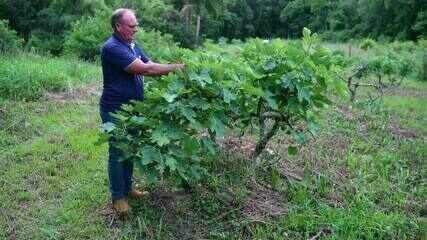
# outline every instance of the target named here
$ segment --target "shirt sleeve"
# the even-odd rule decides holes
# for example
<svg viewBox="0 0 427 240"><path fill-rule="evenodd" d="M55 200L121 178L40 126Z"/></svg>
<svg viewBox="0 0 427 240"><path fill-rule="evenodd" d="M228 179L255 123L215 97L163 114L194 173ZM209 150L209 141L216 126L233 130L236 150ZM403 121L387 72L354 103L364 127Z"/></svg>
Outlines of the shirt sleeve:
<svg viewBox="0 0 427 240"><path fill-rule="evenodd" d="M136 45L138 50L141 57L141 60L145 63L149 62L150 60L150 59L143 49L137 45Z"/></svg>
<svg viewBox="0 0 427 240"><path fill-rule="evenodd" d="M133 62L137 59L136 58L132 52L122 47L112 45L110 46L106 46L103 48L102 55L105 61L109 62L114 65L119 67L119 68L124 70L127 67Z"/></svg>

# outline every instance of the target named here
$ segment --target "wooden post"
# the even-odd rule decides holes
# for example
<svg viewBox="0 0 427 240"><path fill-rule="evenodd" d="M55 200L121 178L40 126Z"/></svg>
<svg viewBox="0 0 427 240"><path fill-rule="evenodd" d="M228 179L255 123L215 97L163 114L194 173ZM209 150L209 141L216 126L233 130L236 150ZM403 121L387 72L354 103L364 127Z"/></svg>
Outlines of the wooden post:
<svg viewBox="0 0 427 240"><path fill-rule="evenodd" d="M352 55L352 46L350 43L348 47L348 52L350 58Z"/></svg>
<svg viewBox="0 0 427 240"><path fill-rule="evenodd" d="M196 44L197 46L201 44L199 44L200 38L199 40L200 31L201 17L199 13L197 16L196 34Z"/></svg>

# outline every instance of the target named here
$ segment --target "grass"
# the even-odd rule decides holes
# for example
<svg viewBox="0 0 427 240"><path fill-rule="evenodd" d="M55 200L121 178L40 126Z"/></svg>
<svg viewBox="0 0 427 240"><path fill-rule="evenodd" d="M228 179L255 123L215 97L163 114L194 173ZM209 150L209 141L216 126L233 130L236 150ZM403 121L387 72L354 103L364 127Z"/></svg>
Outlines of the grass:
<svg viewBox="0 0 427 240"><path fill-rule="evenodd" d="M100 71L99 67L93 65L76 59L62 57L60 58L45 57L26 53L21 53L13 56L5 55L0 57L0 99L27 100L35 100L41 98L45 92L56 92L75 89L92 80L100 78Z"/></svg>
<svg viewBox="0 0 427 240"><path fill-rule="evenodd" d="M287 155L288 138L281 133L269 146L271 151L262 155L259 163L249 162L246 151L240 147L253 145L249 138L239 143L227 143L217 157L206 162L210 175L201 183L188 191L174 187L168 180L156 185L147 185L137 173L138 186L151 191L152 195L140 202L131 201L133 211L127 219L120 219L111 211L106 170L107 145L95 145L100 121L98 114L98 97L94 95L48 99L29 102L12 99L0 101L0 198L0 239L285 239L425 239L427 226L425 201L427 194L425 179L427 173L426 116L426 98L421 95L395 94L386 97L381 101L368 105L361 101L351 106L331 107L326 114L318 137L313 139L294 156ZM408 81L402 85L399 93L412 92L415 84L419 92L426 92L426 83Z"/></svg>
<svg viewBox="0 0 427 240"><path fill-rule="evenodd" d="M336 129L329 129L325 126L326 134L317 141L321 144L326 139L333 137L336 144L346 139L349 144L342 153L340 157L333 159L331 154L324 155L317 151L315 153L315 162L309 161L310 154L300 156L298 162L305 161L304 168L309 172L304 181L291 185L291 190L286 193L290 209L289 213L281 219L279 224L275 221L271 222L266 226L255 227L254 234L256 239L283 239L284 235L292 239L307 239L319 234L326 239L424 239L423 226L425 219L418 218L427 192L427 188L423 181L426 171L427 148L425 142L420 139L404 139L398 141L395 135L385 130L389 127L390 115L385 111L366 112L364 109L354 108L350 119L347 115L341 116L336 112L332 113L327 124L334 123ZM360 131L362 125L366 127L368 131Z"/></svg>
<svg viewBox="0 0 427 240"><path fill-rule="evenodd" d="M409 127L424 134L427 134L427 109L425 105L427 101L427 95L423 97L403 96L386 96L384 99L384 104L394 110L399 116L401 120L401 124Z"/></svg>

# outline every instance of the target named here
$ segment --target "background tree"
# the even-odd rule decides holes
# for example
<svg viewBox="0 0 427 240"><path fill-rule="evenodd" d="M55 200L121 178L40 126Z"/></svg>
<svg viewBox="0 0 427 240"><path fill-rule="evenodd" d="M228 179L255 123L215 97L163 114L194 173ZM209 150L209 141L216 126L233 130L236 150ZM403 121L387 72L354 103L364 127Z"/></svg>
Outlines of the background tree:
<svg viewBox="0 0 427 240"><path fill-rule="evenodd" d="M0 53L4 54L6 52L15 52L19 50L22 46L23 40L17 36L17 35L16 31L10 29L9 26L8 21L4 20L0 20Z"/></svg>

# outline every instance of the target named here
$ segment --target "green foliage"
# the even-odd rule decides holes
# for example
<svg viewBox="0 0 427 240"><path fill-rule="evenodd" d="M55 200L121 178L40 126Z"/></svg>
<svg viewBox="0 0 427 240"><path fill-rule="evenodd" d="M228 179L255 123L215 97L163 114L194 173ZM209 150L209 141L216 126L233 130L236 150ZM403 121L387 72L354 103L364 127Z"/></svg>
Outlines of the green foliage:
<svg viewBox="0 0 427 240"><path fill-rule="evenodd" d="M269 38L301 38L300 28L307 27L322 34L324 39L332 41L346 41L352 38L369 38L388 41L401 40L410 40L414 41L425 36L427 24L427 4L418 0L397 0L391 4L392 1L374 0L339 0L335 1L315 0L311 1L299 0L227 0L217 1L195 0L188 1L172 0L80 0L76 1L64 0L42 0L32 1L18 0L14 1L6 0L0 0L0 19L7 19L12 27L26 40L28 49L33 48L37 51L49 52L55 55L62 54L66 33L71 30L74 23L90 16L94 16L97 11L111 11L120 7L127 7L135 10L141 26L147 31L159 31L164 34L171 34L174 40L184 47L194 47L196 41L203 42L195 37L217 39L223 36L232 39L244 39L252 37ZM200 18L200 32L197 33L197 23Z"/></svg>
<svg viewBox="0 0 427 240"><path fill-rule="evenodd" d="M99 58L101 45L111 36L112 32L110 23L111 11L97 11L94 16L88 16L76 22L73 26L71 31L66 35L65 44L65 53L75 55L87 60L94 60ZM171 35L164 35L159 32L153 30L148 32L140 29L136 36L136 41L141 44L142 47L147 50L148 55L154 59L160 59L164 56L169 54L170 49L176 47L176 43L173 42Z"/></svg>
<svg viewBox="0 0 427 240"><path fill-rule="evenodd" d="M16 31L10 29L8 25L8 21L6 20L1 20L0 18L0 53L11 52L16 52L22 47L23 41L22 39L18 37Z"/></svg>
<svg viewBox="0 0 427 240"><path fill-rule="evenodd" d="M0 59L0 94L1 98L17 100L37 100L47 91L60 91L73 89L100 76L98 67L83 62L76 59L66 58L51 58L28 54L19 54L17 55L3 55Z"/></svg>
<svg viewBox="0 0 427 240"><path fill-rule="evenodd" d="M419 46L423 48L427 48L427 39L419 39L417 43L418 43Z"/></svg>
<svg viewBox="0 0 427 240"><path fill-rule="evenodd" d="M421 36L426 37L427 27L427 10L424 5L424 7L423 11L419 11L417 15L416 21L412 29L417 32L420 33Z"/></svg>
<svg viewBox="0 0 427 240"><path fill-rule="evenodd" d="M368 38L366 39L365 39L361 42L360 47L361 49L366 50L367 50L376 46L377 44L375 40Z"/></svg>
<svg viewBox="0 0 427 240"><path fill-rule="evenodd" d="M304 142L304 132L316 133L317 128L314 120L320 109L330 103L326 94L331 88L345 93L345 87L338 76L341 57L335 57L331 51L322 47L316 35L312 35L308 29L304 29L304 37L302 41L294 44L286 44L282 40L266 41L255 39L243 45L240 59L225 53L204 53L181 50L174 52L170 59L187 64L185 70L164 77L160 80L150 84L150 90L145 101L124 106L122 111L115 115L120 121L117 125L105 124L104 128L115 140L124 153L124 159L133 160L152 182L163 176L168 176L188 182L198 181L205 172L202 161L216 153L215 138L224 136L227 129L235 129L243 133L249 125L258 126L261 132L253 157L257 157L263 150L270 139L281 129L292 135L300 143ZM269 130L265 130L264 121L273 121L273 127Z"/></svg>
<svg viewBox="0 0 427 240"><path fill-rule="evenodd" d="M392 44L392 48L397 52L409 52L411 53L417 50L417 46L414 42L410 41L401 42L399 41L394 41Z"/></svg>
<svg viewBox="0 0 427 240"><path fill-rule="evenodd" d="M91 60L95 60L100 54L100 50L102 42L106 41L111 34L111 28L110 21L111 11L97 11L94 16L89 16L85 17L74 23L70 32L66 34L64 46L64 52L67 54L73 54L84 59Z"/></svg>
<svg viewBox="0 0 427 240"><path fill-rule="evenodd" d="M422 70L422 63L418 60L420 53L419 48L412 42L405 43L393 42L395 43L382 45L375 43L375 47L368 49L367 50L368 57L363 58L359 57L350 58L346 63L353 73L351 73L347 80L347 85L351 93L350 97L351 101L355 100L356 91L360 87L370 87L375 90L374 95L369 94L369 98L372 100L376 100L383 96L383 90L388 87L394 87L398 86L406 79L410 77L417 77Z"/></svg>
<svg viewBox="0 0 427 240"><path fill-rule="evenodd" d="M147 99L132 106L123 107L125 111L117 116L122 121L114 128L112 132L129 159L135 161L142 171L153 181L164 175L188 181L198 180L204 172L200 162L215 153L215 145L210 138L205 135L199 136L199 132L209 130L217 136L224 135L226 124L230 124L231 120L229 115L231 104L235 99L231 89L233 79L238 75L231 70L223 71L228 68L234 69L239 67L238 62L231 58L211 53L197 53L187 50L180 50L174 53L174 59L186 62L187 70L172 75L166 76L150 85L151 91L147 93Z"/></svg>
<svg viewBox="0 0 427 240"><path fill-rule="evenodd" d="M194 38L191 32L188 32L184 25L185 24L180 14L180 9L173 6L170 1L158 0L130 0L126 1L112 1L115 3L108 3L113 9L121 7L126 7L135 10L139 23L146 31L158 31L172 35L174 41L179 42L181 46L190 47L194 45Z"/></svg>
<svg viewBox="0 0 427 240"><path fill-rule="evenodd" d="M87 15L93 15L96 10L107 9L104 0L90 0L92 1L82 0L73 1L65 0L60 0L14 1L2 0L0 3L0 18L5 18L10 20L12 27L16 29L27 41L26 45L29 49L33 48L39 52L51 53L57 55L62 52L64 39L64 33L69 30L73 22Z"/></svg>
<svg viewBox="0 0 427 240"><path fill-rule="evenodd" d="M43 9L49 7L50 0L38 0L34 1L20 0L13 0L15 1L7 0L0 0L0 19L5 19L9 21L12 28L16 30L20 36L22 36L27 39L34 27L37 26L43 27L38 24L37 19L37 14Z"/></svg>
<svg viewBox="0 0 427 240"><path fill-rule="evenodd" d="M0 103L0 180L0 209L0 239L6 239L11 236L17 239L172 239L241 239L243 234L247 239L311 239L374 239L425 239L426 223L423 213L427 187L424 183L426 168L427 150L424 138L426 133L427 101L423 94L427 87L427 83L409 79L398 88L400 92L386 97L379 104L380 111L365 110L361 105L329 107L327 113L320 120L320 133L312 143L299 149L296 156L286 156L288 145L280 141L272 143L270 149L281 156L262 155L258 166L242 154L247 142L237 143L233 149L223 148L205 166L211 176L188 192L177 191L167 180L160 185L151 185L144 181L138 183L137 187L152 192L152 197L143 201L132 201L133 212L125 222L111 218L113 228L105 222L104 206L109 202L106 165L107 155L107 145L96 146L92 144L98 138L95 127L99 122L97 96L78 99L79 104L52 99L34 102L4 101ZM280 132L277 140L285 140L287 136ZM237 54L241 51L237 48L229 53ZM420 95L403 97L398 95L414 94ZM254 218L264 224L253 224ZM354 50L353 54L366 53Z"/></svg>

